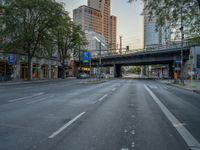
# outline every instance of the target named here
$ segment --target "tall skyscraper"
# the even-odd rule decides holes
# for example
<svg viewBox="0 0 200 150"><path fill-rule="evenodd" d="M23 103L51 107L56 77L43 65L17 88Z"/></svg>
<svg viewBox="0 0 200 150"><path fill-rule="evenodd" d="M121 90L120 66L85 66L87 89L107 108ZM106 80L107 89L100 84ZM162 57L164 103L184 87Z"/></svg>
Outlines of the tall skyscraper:
<svg viewBox="0 0 200 150"><path fill-rule="evenodd" d="M102 32L103 30L102 34L105 38L107 46L108 45L110 45L110 41L111 43L110 38L111 35L110 30L110 23L111 25L110 18L110 10L111 12L110 5L110 0L88 0L88 6L99 10L100 12L101 10L102 16Z"/></svg>
<svg viewBox="0 0 200 150"><path fill-rule="evenodd" d="M170 30L168 29L164 29L164 26L160 31L156 31L156 18L149 15L148 10L144 10L143 14L144 18L144 48L146 48L158 45L166 44L167 42L170 38ZM142 1L144 2L144 8L145 6L146 8L147 2Z"/></svg>
<svg viewBox="0 0 200 150"><path fill-rule="evenodd" d="M110 46L112 51L115 52L116 52L117 48L117 38L116 40L117 36L117 23L116 25L117 21L117 17L115 16L111 16L110 19L111 20L110 29L111 36L110 37Z"/></svg>
<svg viewBox="0 0 200 150"><path fill-rule="evenodd" d="M160 42L159 38L160 38L159 32L156 32L156 22L155 18L149 15L148 10L144 10L143 14L144 18L144 48L146 48L150 47L154 45L158 45ZM144 8L145 8L147 4L148 3L144 1L143 4L144 2Z"/></svg>
<svg viewBox="0 0 200 150"><path fill-rule="evenodd" d="M107 48L114 49L116 49L116 38L117 22L117 18L114 16L110 16L110 12L111 8L110 4L110 0L88 0L88 6L81 6L78 8L73 10L73 19L75 23L82 25L82 30L85 31L92 31L97 33L103 36L105 40L105 44Z"/></svg>
<svg viewBox="0 0 200 150"><path fill-rule="evenodd" d="M85 31L93 31L97 33L102 35L102 15L100 11L94 8L93 8L83 5L78 8L73 10L73 18L74 22L81 25L82 26L82 30Z"/></svg>

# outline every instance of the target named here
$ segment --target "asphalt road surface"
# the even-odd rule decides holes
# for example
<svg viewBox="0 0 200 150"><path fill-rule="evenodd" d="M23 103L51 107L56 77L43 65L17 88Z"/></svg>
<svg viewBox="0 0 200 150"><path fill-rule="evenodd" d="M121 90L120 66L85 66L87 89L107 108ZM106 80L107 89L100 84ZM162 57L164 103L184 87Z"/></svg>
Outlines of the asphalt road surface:
<svg viewBox="0 0 200 150"><path fill-rule="evenodd" d="M112 80L98 84L88 83L83 80L71 79L73 80L64 80L25 84L5 85L0 85L0 150L191 150L200 150L200 95L168 85L163 84L157 81L122 79Z"/></svg>

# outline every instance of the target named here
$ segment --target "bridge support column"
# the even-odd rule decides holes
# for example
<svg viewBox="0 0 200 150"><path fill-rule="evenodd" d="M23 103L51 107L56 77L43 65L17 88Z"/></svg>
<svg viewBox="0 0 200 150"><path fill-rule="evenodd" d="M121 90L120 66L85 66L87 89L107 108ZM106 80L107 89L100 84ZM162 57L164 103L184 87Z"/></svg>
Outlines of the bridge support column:
<svg viewBox="0 0 200 150"><path fill-rule="evenodd" d="M172 79L174 78L173 67L173 63L170 63L169 66L169 78Z"/></svg>
<svg viewBox="0 0 200 150"><path fill-rule="evenodd" d="M121 66L119 65L114 64L114 77L117 78L122 76L121 70Z"/></svg>

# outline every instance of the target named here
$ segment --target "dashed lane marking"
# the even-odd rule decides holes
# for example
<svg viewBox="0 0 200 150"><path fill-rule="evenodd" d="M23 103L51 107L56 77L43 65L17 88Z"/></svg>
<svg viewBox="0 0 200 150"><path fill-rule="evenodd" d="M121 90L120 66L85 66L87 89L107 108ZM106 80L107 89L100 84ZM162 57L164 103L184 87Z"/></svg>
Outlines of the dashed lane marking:
<svg viewBox="0 0 200 150"><path fill-rule="evenodd" d="M10 103L18 101L24 100L28 98L32 98L38 96L40 96L44 94L44 92L40 92L40 93L33 94L33 95L19 98L10 100L7 101Z"/></svg>
<svg viewBox="0 0 200 150"><path fill-rule="evenodd" d="M113 92L118 88L113 88L112 91Z"/></svg>
<svg viewBox="0 0 200 150"><path fill-rule="evenodd" d="M106 94L99 99L98 98L98 102L99 100L100 102L108 96L108 94Z"/></svg>
<svg viewBox="0 0 200 150"><path fill-rule="evenodd" d="M32 101L31 101L25 104L31 105L29 104L31 104L44 101L48 99L53 97L54 96L50 96L46 97Z"/></svg>
<svg viewBox="0 0 200 150"><path fill-rule="evenodd" d="M52 134L47 138L50 138L51 139L55 137L68 127L72 124L87 112L83 112L81 113L74 118L70 121L57 130Z"/></svg>

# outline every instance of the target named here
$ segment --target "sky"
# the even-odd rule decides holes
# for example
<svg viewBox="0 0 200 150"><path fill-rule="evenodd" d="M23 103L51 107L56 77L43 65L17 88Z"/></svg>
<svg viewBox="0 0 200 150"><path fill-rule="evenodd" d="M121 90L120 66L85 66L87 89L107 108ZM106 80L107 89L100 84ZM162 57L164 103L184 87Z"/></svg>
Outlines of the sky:
<svg viewBox="0 0 200 150"><path fill-rule="evenodd" d="M142 48L143 38L143 20L141 15L140 15L142 11L142 4L140 0L139 0L136 2L131 3L131 4L127 2L129 0L111 0L111 15L113 15L117 16L117 40L119 45L119 36L122 36L123 49L124 48L128 45L129 45L131 50L132 49ZM87 0L58 0L56 1L65 3L65 10L69 12L71 17L73 16L73 9L75 9L82 5L87 5Z"/></svg>

